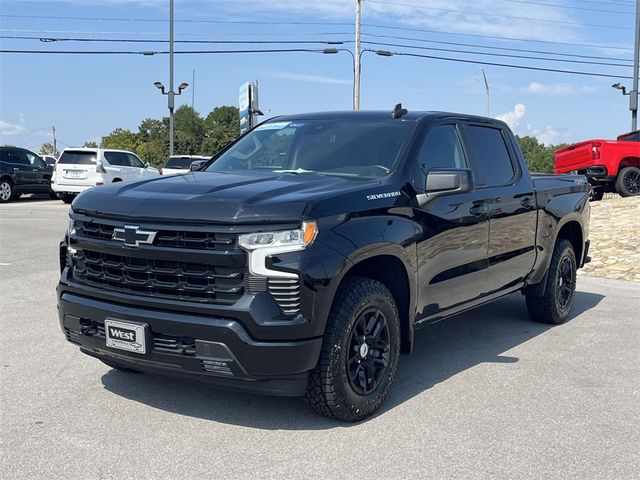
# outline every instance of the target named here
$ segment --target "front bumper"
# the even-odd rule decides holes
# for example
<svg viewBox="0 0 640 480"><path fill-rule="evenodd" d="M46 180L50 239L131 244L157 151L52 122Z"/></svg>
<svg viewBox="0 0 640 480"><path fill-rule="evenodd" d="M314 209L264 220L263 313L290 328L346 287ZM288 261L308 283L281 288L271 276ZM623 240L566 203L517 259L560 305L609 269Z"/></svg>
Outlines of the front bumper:
<svg viewBox="0 0 640 480"><path fill-rule="evenodd" d="M119 366L157 375L190 379L224 387L247 391L277 395L292 396L302 395L305 391L308 372L315 367L322 343L322 338L287 341L273 341L255 340L239 321L228 318L141 308L99 300L68 292L61 283L58 306L60 325L68 341L79 346L82 352ZM146 354L139 354L107 347L104 336L104 322L107 318L147 324L150 332Z"/></svg>

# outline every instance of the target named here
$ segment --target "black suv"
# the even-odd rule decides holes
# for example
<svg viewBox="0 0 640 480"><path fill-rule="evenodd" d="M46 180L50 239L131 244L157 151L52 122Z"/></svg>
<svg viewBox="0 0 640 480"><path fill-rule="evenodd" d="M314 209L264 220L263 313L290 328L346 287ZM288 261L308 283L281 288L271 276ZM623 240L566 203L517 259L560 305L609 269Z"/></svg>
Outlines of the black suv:
<svg viewBox="0 0 640 480"><path fill-rule="evenodd" d="M53 198L58 198L51 189L51 178L53 170L49 165L36 154L26 149L16 147L0 146L0 203L5 203L17 198L24 193L47 193Z"/></svg>
<svg viewBox="0 0 640 480"><path fill-rule="evenodd" d="M348 421L362 420L380 407L393 382L400 353L411 352L415 329L516 291L524 292L531 317L540 322L563 323L568 317L575 295L576 270L588 260L589 187L582 175L530 175L512 132L502 121L464 115L426 112L410 113L398 107L392 112L344 112L285 116L265 122L237 140L196 172L109 185L85 192L73 201L68 232L60 247L61 278L58 288L59 320L68 341L114 368L192 379L242 390L283 395L304 395L320 414Z"/></svg>

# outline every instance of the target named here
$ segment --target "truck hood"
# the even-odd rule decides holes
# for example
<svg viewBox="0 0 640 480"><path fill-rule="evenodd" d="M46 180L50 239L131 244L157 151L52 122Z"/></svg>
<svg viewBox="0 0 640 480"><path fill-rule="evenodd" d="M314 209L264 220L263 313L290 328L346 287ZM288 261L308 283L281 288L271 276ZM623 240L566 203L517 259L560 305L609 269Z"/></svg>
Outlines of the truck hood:
<svg viewBox="0 0 640 480"><path fill-rule="evenodd" d="M358 190L379 184L379 180L309 174L282 174L247 172L236 173L210 172L196 172L191 174L148 178L142 180L116 183L91 189L78 196L73 203L73 211L125 219L129 217L142 220L182 222L231 223L280 223L300 221L310 203L352 190Z"/></svg>

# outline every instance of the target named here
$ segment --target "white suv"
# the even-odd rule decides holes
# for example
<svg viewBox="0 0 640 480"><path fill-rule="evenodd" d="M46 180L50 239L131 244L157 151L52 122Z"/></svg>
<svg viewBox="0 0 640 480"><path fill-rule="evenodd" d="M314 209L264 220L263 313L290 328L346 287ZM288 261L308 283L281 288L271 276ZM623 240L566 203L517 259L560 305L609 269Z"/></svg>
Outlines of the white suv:
<svg viewBox="0 0 640 480"><path fill-rule="evenodd" d="M71 203L76 195L89 188L109 183L137 179L148 176L159 176L158 170L141 161L139 157L129 151L95 148L69 148L64 150L55 165L55 169L53 173L51 186L53 191L57 193L65 203Z"/></svg>

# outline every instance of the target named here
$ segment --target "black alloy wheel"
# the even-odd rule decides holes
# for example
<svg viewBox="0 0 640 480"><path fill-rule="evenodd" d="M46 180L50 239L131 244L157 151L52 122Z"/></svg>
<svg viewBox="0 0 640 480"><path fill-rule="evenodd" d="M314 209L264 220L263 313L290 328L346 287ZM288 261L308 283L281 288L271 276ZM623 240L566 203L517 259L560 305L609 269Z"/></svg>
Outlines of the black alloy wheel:
<svg viewBox="0 0 640 480"><path fill-rule="evenodd" d="M378 308L371 307L360 314L352 329L347 358L347 369L350 385L359 395L367 395L376 389L384 377L389 363L390 351L389 330L386 318Z"/></svg>

